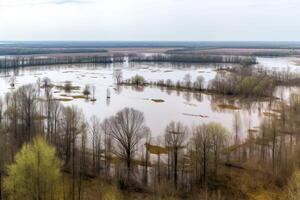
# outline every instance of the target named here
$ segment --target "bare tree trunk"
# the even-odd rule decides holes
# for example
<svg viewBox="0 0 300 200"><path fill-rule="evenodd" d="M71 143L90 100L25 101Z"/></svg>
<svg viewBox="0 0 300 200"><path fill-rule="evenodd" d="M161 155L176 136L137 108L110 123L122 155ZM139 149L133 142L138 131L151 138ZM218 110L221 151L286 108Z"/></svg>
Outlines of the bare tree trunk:
<svg viewBox="0 0 300 200"><path fill-rule="evenodd" d="M175 147L174 154L174 185L177 190L177 180L178 182L177 178L178 179L177 175L177 171L178 159L178 152L177 147Z"/></svg>
<svg viewBox="0 0 300 200"><path fill-rule="evenodd" d="M158 153L158 183L160 184L161 179L160 168L160 153Z"/></svg>
<svg viewBox="0 0 300 200"><path fill-rule="evenodd" d="M170 173L171 175L170 170L170 164L171 166L170 157L170 152L168 152L168 156L167 161L168 162L167 167L167 179L170 180Z"/></svg>
<svg viewBox="0 0 300 200"><path fill-rule="evenodd" d="M2 166L0 169L0 200L2 200Z"/></svg>
<svg viewBox="0 0 300 200"><path fill-rule="evenodd" d="M127 151L127 156L126 160L127 164L127 183L131 182L130 181L131 175L131 155L130 151Z"/></svg>
<svg viewBox="0 0 300 200"><path fill-rule="evenodd" d="M75 200L75 189L76 181L75 183L76 179L75 164L75 133L72 133L72 200Z"/></svg>
<svg viewBox="0 0 300 200"><path fill-rule="evenodd" d="M207 162L206 158L207 160L206 155L206 144L204 141L203 148L203 183L205 187L206 183L206 171L207 169L206 170L207 165L206 162Z"/></svg>

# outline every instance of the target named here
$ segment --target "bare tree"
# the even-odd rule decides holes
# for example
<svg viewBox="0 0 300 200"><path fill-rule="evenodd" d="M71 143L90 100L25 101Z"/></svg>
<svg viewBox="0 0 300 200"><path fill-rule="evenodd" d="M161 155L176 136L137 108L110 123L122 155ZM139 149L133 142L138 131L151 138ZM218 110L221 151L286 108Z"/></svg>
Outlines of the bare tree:
<svg viewBox="0 0 300 200"><path fill-rule="evenodd" d="M95 92L96 94L96 89L95 85L92 85L92 97L91 101L96 101Z"/></svg>
<svg viewBox="0 0 300 200"><path fill-rule="evenodd" d="M49 89L45 89L46 93L45 94L46 98L46 102L44 103L46 103L45 107L46 109L47 125L47 131L46 131L48 139L51 141L52 132L51 127L52 117L51 115L53 103L54 101L53 102L53 97L50 87Z"/></svg>
<svg viewBox="0 0 300 200"><path fill-rule="evenodd" d="M109 121L110 120L106 119L101 123L101 129L104 135L104 148L105 166L105 173L107 179L110 175L110 164L111 160L112 144L111 133L110 135Z"/></svg>
<svg viewBox="0 0 300 200"><path fill-rule="evenodd" d="M83 95L87 96L86 97L86 99L88 99L91 92L90 91L90 86L89 85L85 85L85 87L83 91Z"/></svg>
<svg viewBox="0 0 300 200"><path fill-rule="evenodd" d="M35 131L34 128L34 118L37 114L37 95L36 88L31 84L27 85L25 85L20 87L16 92L17 94L17 98L20 115L20 117L22 124L23 140L28 141L32 138Z"/></svg>
<svg viewBox="0 0 300 200"><path fill-rule="evenodd" d="M208 125L208 131L209 131L211 136L211 140L212 150L214 158L214 175L217 175L218 170L218 166L220 157L221 150L224 149L227 144L228 136L229 136L228 132L221 124L215 123L211 123L209 124Z"/></svg>
<svg viewBox="0 0 300 200"><path fill-rule="evenodd" d="M78 169L77 169L75 164L76 162L76 140L78 135L82 134L86 127L86 123L84 121L84 117L81 110L74 106L70 107L65 107L63 110L63 115L62 119L63 119L62 123L64 135L63 136L63 140L64 144L62 144L64 155L65 165L67 166L71 165L72 179L71 193L72 197L73 200L75 199L75 191L76 177ZM71 162L70 164L70 160L71 158Z"/></svg>
<svg viewBox="0 0 300 200"><path fill-rule="evenodd" d="M80 153L78 161L79 163L78 177L78 182L77 186L78 194L78 200L80 200L83 192L84 187L83 186L83 180L85 175L87 171L87 159L86 155L87 147L87 134L86 127L85 125L82 129L80 136L81 136L81 142Z"/></svg>
<svg viewBox="0 0 300 200"><path fill-rule="evenodd" d="M43 83L42 87L44 87L44 89L49 88L51 85L51 79L47 77L44 77L42 81Z"/></svg>
<svg viewBox="0 0 300 200"><path fill-rule="evenodd" d="M4 129L4 127L2 123L2 108L3 104L2 103L2 99L0 99L0 133L0 200L4 199L3 198L3 177L5 168L6 154L7 156L6 148L7 140L6 135Z"/></svg>
<svg viewBox="0 0 300 200"><path fill-rule="evenodd" d="M239 136L241 129L241 119L240 114L239 112L235 112L234 115L233 123L233 127L235 134L234 143L237 145L239 142Z"/></svg>
<svg viewBox="0 0 300 200"><path fill-rule="evenodd" d="M149 132L149 128L145 124L145 119L143 113L139 111L132 108L125 108L120 111L114 116L110 118L109 122L109 126L111 135L116 143L117 147L116 150L116 154L122 158L126 160L127 174L127 181L129 181L131 176L132 164L132 160L134 157L138 144L145 134Z"/></svg>
<svg viewBox="0 0 300 200"><path fill-rule="evenodd" d="M93 170L98 171L100 167L101 145L101 134L100 136L101 130L101 125L100 121L96 116L92 116L90 122L91 125L90 128L92 139L92 156L93 166Z"/></svg>
<svg viewBox="0 0 300 200"><path fill-rule="evenodd" d="M123 78L123 73L121 69L114 69L113 73L113 77L117 84L117 85L121 83Z"/></svg>
<svg viewBox="0 0 300 200"><path fill-rule="evenodd" d="M185 87L190 88L192 83L191 79L192 79L191 75L189 74L185 74L184 79L183 77Z"/></svg>
<svg viewBox="0 0 300 200"><path fill-rule="evenodd" d="M2 123L3 117L3 113L4 109L3 111L4 107L3 101L4 100L0 99L0 125Z"/></svg>
<svg viewBox="0 0 300 200"><path fill-rule="evenodd" d="M149 132L146 136L145 150L144 163L145 163L144 166L144 176L143 181L146 186L148 183L148 170L150 158L150 156L147 146L147 144L151 144L151 133Z"/></svg>
<svg viewBox="0 0 300 200"><path fill-rule="evenodd" d="M53 142L56 146L57 145L59 140L60 122L61 122L60 118L61 114L62 106L58 101L52 101L51 112L51 118L52 118L51 123L51 127L52 133L51 138L52 144Z"/></svg>
<svg viewBox="0 0 300 200"><path fill-rule="evenodd" d="M194 83L194 88L201 91L202 90L203 90L204 81L204 77L200 75L201 76L197 76L196 81Z"/></svg>
<svg viewBox="0 0 300 200"><path fill-rule="evenodd" d="M174 185L177 189L178 177L177 173L178 167L178 161L179 151L184 148L184 142L186 138L188 132L188 128L180 122L176 122L172 121L169 125L167 125L165 132L165 141L167 146L171 152L172 153L173 165L173 171Z"/></svg>
<svg viewBox="0 0 300 200"><path fill-rule="evenodd" d="M207 125L200 125L196 127L195 127L193 131L193 143L194 141L195 151L197 156L197 160L200 162L200 166L202 166L202 182L205 186L206 185L207 173L207 169L208 165L209 155L211 151L212 144L212 140L211 135L209 129Z"/></svg>

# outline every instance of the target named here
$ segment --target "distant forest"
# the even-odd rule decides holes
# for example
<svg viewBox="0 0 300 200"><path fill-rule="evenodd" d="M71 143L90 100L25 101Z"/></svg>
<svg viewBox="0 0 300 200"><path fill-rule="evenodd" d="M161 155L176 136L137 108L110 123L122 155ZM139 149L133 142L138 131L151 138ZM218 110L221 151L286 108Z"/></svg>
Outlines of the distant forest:
<svg viewBox="0 0 300 200"><path fill-rule="evenodd" d="M151 47L159 47L164 48L168 47L177 48L191 47L200 48L272 48L276 49L280 48L285 49L291 48L296 49L300 49L300 42L289 42L255 41L200 41L50 41L5 41L1 42L0 40L0 48L14 48L76 48L121 48L140 47L144 48Z"/></svg>
<svg viewBox="0 0 300 200"><path fill-rule="evenodd" d="M24 55L43 54L52 54L71 53L106 53L107 51L108 50L93 48L20 48L22 47L16 48L12 48L8 47L10 48L0 48L0 55Z"/></svg>

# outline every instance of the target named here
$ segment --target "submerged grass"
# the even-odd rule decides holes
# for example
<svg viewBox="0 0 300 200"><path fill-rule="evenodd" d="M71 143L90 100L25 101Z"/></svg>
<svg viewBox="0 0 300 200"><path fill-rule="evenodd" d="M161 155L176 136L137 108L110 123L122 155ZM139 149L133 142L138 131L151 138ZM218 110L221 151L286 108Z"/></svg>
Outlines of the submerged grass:
<svg viewBox="0 0 300 200"><path fill-rule="evenodd" d="M195 117L208 118L208 116L199 114L192 114L186 113L182 113L183 115Z"/></svg>
<svg viewBox="0 0 300 200"><path fill-rule="evenodd" d="M300 61L299 60L295 60L297 61L294 61L294 63L296 66L300 66Z"/></svg>
<svg viewBox="0 0 300 200"><path fill-rule="evenodd" d="M66 102L73 101L73 98L54 98L54 100L59 101Z"/></svg>
<svg viewBox="0 0 300 200"><path fill-rule="evenodd" d="M85 99L87 98L83 95L74 95L70 96L73 97L75 99Z"/></svg>
<svg viewBox="0 0 300 200"><path fill-rule="evenodd" d="M278 113L268 112L263 112L263 115L266 117L278 117Z"/></svg>
<svg viewBox="0 0 300 200"><path fill-rule="evenodd" d="M232 104L218 104L218 107L222 109L236 110L240 110L241 108L236 106Z"/></svg>
<svg viewBox="0 0 300 200"><path fill-rule="evenodd" d="M80 86L71 86L59 85L55 85L56 88L62 90L68 90L66 89L73 90L80 90Z"/></svg>
<svg viewBox="0 0 300 200"><path fill-rule="evenodd" d="M151 99L151 101L158 103L161 103L166 102L162 99Z"/></svg>
<svg viewBox="0 0 300 200"><path fill-rule="evenodd" d="M148 143L145 144L145 145L148 152L152 154L166 154L168 153L168 149L165 147L160 146L156 145L152 145Z"/></svg>

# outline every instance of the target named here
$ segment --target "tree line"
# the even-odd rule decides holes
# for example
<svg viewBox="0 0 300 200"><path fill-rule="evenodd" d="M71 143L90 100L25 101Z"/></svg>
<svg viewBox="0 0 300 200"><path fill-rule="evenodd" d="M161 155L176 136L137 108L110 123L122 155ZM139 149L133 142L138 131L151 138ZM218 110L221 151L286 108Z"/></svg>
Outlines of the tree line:
<svg viewBox="0 0 300 200"><path fill-rule="evenodd" d="M182 80L172 81L171 79L154 81L148 81L141 75L137 74L129 79L123 80L122 71L117 69L118 73L113 73L117 84L121 85L142 86L154 86L177 90L184 90L194 92L206 92L230 96L251 97L274 98L273 94L277 86L300 86L300 78L298 74L287 71L279 71L275 72L259 68L237 67L231 68L225 68L219 67L215 69L216 75L213 79L206 83L204 77L201 75L196 76L193 81L192 74L186 73Z"/></svg>
<svg viewBox="0 0 300 200"><path fill-rule="evenodd" d="M53 54L72 53L107 53L107 50L98 48L38 48L22 47L18 48L14 47L8 47L4 48L0 48L0 55L24 55L43 54Z"/></svg>
<svg viewBox="0 0 300 200"><path fill-rule="evenodd" d="M244 66L249 66L255 64L257 64L257 61L255 57L233 56L228 56L210 55L206 55L188 54L190 55L180 54L176 55L162 54L147 55L139 54L130 54L129 57L129 61L132 62L174 62L195 63L232 63L241 64Z"/></svg>
<svg viewBox="0 0 300 200"><path fill-rule="evenodd" d="M110 63L125 62L125 56L122 54L116 54L112 55L89 55L55 56L44 56L46 57L38 56L21 56L5 57L0 60L0 69L14 68L30 66L56 65L63 64L71 64L94 63ZM240 64L246 67L257 63L256 58L254 57L227 56L215 56L193 55L168 55L160 54L148 56L141 54L131 54L127 57L129 62L164 62L197 63L227 63Z"/></svg>
<svg viewBox="0 0 300 200"><path fill-rule="evenodd" d="M22 67L31 66L55 65L64 64L72 64L93 63L102 63L106 64L118 62L124 62L124 57L119 55L111 56L105 55L101 55L103 56L64 56L52 57L22 56L18 56L10 58L11 57L6 57L2 59L0 59L0 69L5 69Z"/></svg>
<svg viewBox="0 0 300 200"><path fill-rule="evenodd" d="M273 93L277 85L282 85L275 77L265 74L254 73L251 69L240 68L236 68L233 73L230 69L217 69L217 74L215 78L206 83L203 76L199 75L193 81L191 74L187 73L183 78L182 81L179 80L175 82L170 79L165 80L153 81L148 82L145 78L137 74L130 79L119 81L119 85L144 86L150 85L151 86L164 87L168 89L191 91L192 92L207 92L211 93L231 96L252 97L273 97Z"/></svg>

